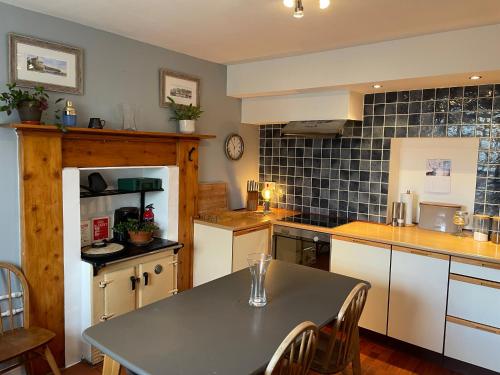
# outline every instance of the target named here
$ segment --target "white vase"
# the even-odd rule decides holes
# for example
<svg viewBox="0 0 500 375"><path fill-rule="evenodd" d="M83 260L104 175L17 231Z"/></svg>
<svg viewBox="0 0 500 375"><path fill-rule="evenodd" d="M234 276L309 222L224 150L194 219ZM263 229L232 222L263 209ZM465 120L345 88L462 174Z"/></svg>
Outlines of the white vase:
<svg viewBox="0 0 500 375"><path fill-rule="evenodd" d="M179 120L179 129L181 133L187 134L191 134L195 132L195 120Z"/></svg>

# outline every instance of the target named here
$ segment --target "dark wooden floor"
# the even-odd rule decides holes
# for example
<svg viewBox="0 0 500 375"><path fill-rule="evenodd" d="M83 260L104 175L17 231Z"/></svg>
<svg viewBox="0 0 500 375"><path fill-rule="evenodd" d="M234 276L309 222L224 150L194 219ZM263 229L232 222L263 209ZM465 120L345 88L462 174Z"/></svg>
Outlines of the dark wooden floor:
<svg viewBox="0 0 500 375"><path fill-rule="evenodd" d="M468 375L489 375L495 373L445 359L441 356L411 347L408 345L393 341L389 341L370 334L363 334L361 338L361 361L363 374L368 375L378 375L382 374L401 375L410 375L414 374L431 375L455 375L459 374ZM83 363L67 369L62 373L65 375L99 375L102 367L93 368ZM351 369L347 369L346 374L352 374ZM309 374L313 375L316 373L312 372Z"/></svg>

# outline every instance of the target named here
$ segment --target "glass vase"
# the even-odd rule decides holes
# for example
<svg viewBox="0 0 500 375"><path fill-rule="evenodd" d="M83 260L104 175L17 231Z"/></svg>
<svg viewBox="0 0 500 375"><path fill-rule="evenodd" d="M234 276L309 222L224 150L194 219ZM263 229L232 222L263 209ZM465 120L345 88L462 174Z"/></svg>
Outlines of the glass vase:
<svg viewBox="0 0 500 375"><path fill-rule="evenodd" d="M271 260L271 256L263 253L253 253L248 256L247 260L249 265L249 269L251 274L251 288L249 302L249 306L261 307L267 305L267 300L265 288L265 278L267 270Z"/></svg>

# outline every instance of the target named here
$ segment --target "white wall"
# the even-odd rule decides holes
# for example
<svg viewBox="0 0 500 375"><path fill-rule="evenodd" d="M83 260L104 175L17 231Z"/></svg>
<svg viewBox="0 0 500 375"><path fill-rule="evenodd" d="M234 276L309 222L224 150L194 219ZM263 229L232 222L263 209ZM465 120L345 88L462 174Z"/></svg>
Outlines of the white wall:
<svg viewBox="0 0 500 375"><path fill-rule="evenodd" d="M395 80L408 80L416 78L458 74L466 72L477 72L500 70L500 50L498 46L500 34L500 24L428 35L303 55L230 65L228 67L227 94L236 97L249 97L265 95L275 95L306 90L332 88L371 82L381 82Z"/></svg>
<svg viewBox="0 0 500 375"><path fill-rule="evenodd" d="M396 138L391 140L390 179L389 183L390 187L388 199L389 203L400 200L400 193L410 189L415 196L413 217L418 220L418 201L429 201L461 204L466 211L473 213L474 203L479 139L475 138ZM424 187L426 164L426 159L451 159L452 163L451 170L451 193L426 193Z"/></svg>

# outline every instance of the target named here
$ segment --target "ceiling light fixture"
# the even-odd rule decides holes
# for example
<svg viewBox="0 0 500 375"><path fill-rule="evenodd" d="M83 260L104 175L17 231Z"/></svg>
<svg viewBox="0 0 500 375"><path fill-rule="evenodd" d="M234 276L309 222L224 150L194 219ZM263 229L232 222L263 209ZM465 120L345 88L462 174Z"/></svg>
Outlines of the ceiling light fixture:
<svg viewBox="0 0 500 375"><path fill-rule="evenodd" d="M328 8L330 4L330 0L319 0L319 5L320 9L324 9Z"/></svg>
<svg viewBox="0 0 500 375"><path fill-rule="evenodd" d="M302 18L304 15L304 10L302 2L302 0L297 0L295 6L295 8L293 16L296 18Z"/></svg>
<svg viewBox="0 0 500 375"><path fill-rule="evenodd" d="M378 84L374 84L372 87L376 89L382 88L382 85Z"/></svg>
<svg viewBox="0 0 500 375"><path fill-rule="evenodd" d="M283 5L286 7L290 8L294 8L294 11L293 16L296 18L302 18L304 15L304 9L303 5L302 0L283 0ZM325 9L329 7L330 5L330 0L319 0L319 5L320 9Z"/></svg>
<svg viewBox="0 0 500 375"><path fill-rule="evenodd" d="M474 76L470 76L469 79L472 80L478 80L482 78L482 76L476 75L472 75Z"/></svg>

